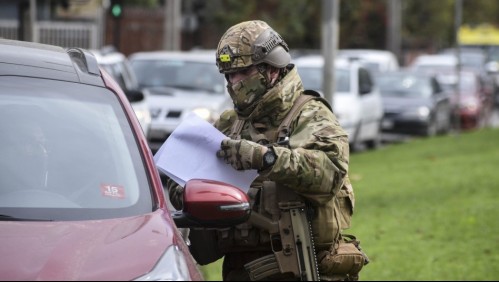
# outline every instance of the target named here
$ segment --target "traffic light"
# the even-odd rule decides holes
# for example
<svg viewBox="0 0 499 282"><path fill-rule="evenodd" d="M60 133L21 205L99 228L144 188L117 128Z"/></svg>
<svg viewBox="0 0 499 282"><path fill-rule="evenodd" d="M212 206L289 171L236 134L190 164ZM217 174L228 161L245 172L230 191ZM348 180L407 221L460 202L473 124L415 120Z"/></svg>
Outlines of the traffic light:
<svg viewBox="0 0 499 282"><path fill-rule="evenodd" d="M121 17L123 13L123 7L122 0L111 0L110 11L112 17L117 19L121 18Z"/></svg>

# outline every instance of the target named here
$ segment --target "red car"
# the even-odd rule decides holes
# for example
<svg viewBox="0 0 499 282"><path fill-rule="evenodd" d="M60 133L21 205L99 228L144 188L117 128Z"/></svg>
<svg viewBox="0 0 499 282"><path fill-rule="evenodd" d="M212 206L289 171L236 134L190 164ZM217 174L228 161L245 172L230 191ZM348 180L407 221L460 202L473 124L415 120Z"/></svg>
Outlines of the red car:
<svg viewBox="0 0 499 282"><path fill-rule="evenodd" d="M204 280L171 214L160 178L140 125L127 98L116 82L98 66L94 56L87 50L0 39L0 205L0 280L180 280ZM202 220L223 224L224 220L233 224L247 220L247 198L239 189L222 184L197 180L186 184L185 213L174 213L179 222ZM212 214L220 204L245 204L241 210ZM228 202L225 195L233 195ZM200 200L196 193L203 193Z"/></svg>
<svg viewBox="0 0 499 282"><path fill-rule="evenodd" d="M454 110L453 118L455 123L457 118L459 123L460 129L469 130L482 127L487 121L492 109L492 96L476 73L462 69L459 79L459 87L457 90L456 86L458 83L458 78L455 72L451 72L439 73L437 78L444 88L451 93L451 99ZM459 95L455 94L458 89Z"/></svg>

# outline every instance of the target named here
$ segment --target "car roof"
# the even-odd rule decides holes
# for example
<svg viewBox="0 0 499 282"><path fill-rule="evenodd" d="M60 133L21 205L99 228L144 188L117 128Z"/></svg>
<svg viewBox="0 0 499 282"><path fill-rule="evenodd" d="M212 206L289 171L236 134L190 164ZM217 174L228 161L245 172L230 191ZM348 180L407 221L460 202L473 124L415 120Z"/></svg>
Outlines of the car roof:
<svg viewBox="0 0 499 282"><path fill-rule="evenodd" d="M441 65L452 66L456 65L457 61L456 57L450 54L424 54L419 56L418 56L411 65L415 66L418 65Z"/></svg>
<svg viewBox="0 0 499 282"><path fill-rule="evenodd" d="M324 63L324 57L321 55L315 54L311 54L313 55L304 55L299 57L292 60L292 64L293 63L299 66L308 67L315 67L320 66L322 67ZM345 58L341 58L337 57L338 58L335 58L334 62L337 67L343 68L347 68L352 62Z"/></svg>
<svg viewBox="0 0 499 282"><path fill-rule="evenodd" d="M105 53L101 52L103 51L91 49L93 50L89 50L96 58L98 63L101 64L113 64L121 62L126 60L126 59L125 55L119 52L113 51L115 52Z"/></svg>
<svg viewBox="0 0 499 282"><path fill-rule="evenodd" d="M397 59L394 53L390 51L386 50L374 49L340 49L337 53L339 57L351 57L349 58L357 57L361 59L365 59L370 61L383 62L388 61L398 65Z"/></svg>
<svg viewBox="0 0 499 282"><path fill-rule="evenodd" d="M103 86L104 85L96 59L90 52L79 48L69 48L65 49L61 47L37 43L4 39L0 39L0 76L5 76L9 75L16 76L25 76L49 79L54 79Z"/></svg>
<svg viewBox="0 0 499 282"><path fill-rule="evenodd" d="M129 57L130 60L157 60L172 59L188 61L201 62L216 64L216 57L215 52L208 51L204 51L200 50L201 51L149 51L133 53Z"/></svg>
<svg viewBox="0 0 499 282"><path fill-rule="evenodd" d="M389 57L394 57L393 53L387 50L373 49L342 49L338 50L338 55L343 56L352 56L352 55L372 58Z"/></svg>

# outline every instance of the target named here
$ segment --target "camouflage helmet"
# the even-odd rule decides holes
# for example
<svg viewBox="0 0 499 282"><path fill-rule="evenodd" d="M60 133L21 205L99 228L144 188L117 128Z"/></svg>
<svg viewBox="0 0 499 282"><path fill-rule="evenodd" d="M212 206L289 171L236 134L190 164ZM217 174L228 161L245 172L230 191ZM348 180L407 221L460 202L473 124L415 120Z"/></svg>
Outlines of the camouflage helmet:
<svg viewBox="0 0 499 282"><path fill-rule="evenodd" d="M281 36L263 21L255 20L253 21L248 21L237 24L228 29L222 37L217 48L216 59L216 63L221 73L230 73L255 65L262 63L266 63L277 68L282 68L286 66L290 63L291 58L288 52L289 48Z"/></svg>

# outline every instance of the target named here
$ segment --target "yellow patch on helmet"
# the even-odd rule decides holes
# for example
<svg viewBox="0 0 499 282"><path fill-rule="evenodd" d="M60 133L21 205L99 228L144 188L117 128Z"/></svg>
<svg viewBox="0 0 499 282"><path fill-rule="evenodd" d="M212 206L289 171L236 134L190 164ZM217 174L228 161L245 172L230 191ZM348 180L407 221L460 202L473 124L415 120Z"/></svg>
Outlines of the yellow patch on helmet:
<svg viewBox="0 0 499 282"><path fill-rule="evenodd" d="M221 54L219 57L220 61L223 62L230 62L231 60L230 55L228 54Z"/></svg>

